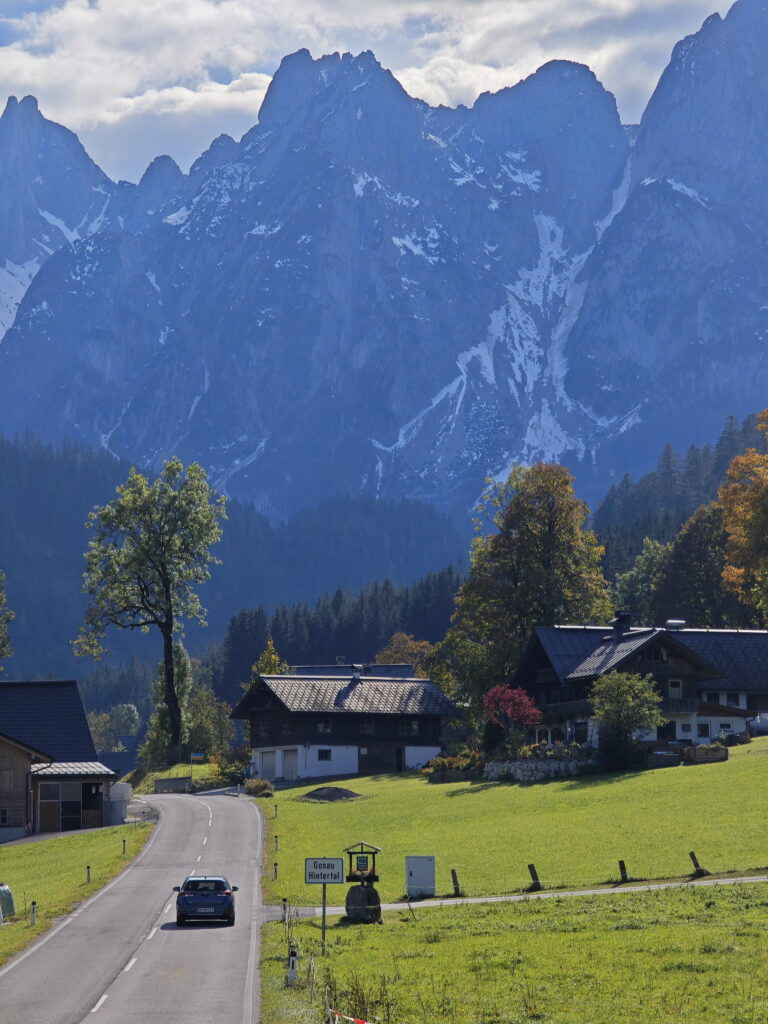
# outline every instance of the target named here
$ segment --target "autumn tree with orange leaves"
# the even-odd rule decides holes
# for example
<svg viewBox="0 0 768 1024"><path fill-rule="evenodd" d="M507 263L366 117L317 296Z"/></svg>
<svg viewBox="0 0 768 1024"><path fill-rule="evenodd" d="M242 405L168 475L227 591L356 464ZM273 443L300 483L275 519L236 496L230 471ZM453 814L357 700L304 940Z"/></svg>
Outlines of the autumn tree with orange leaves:
<svg viewBox="0 0 768 1024"><path fill-rule="evenodd" d="M722 573L724 586L735 593L742 601L753 604L759 609L764 621L768 621L768 454L761 454L751 447L743 454L735 457L729 466L726 483L719 491L718 502L722 511L724 527L727 535L725 565ZM768 435L768 408L759 415L757 427Z"/></svg>

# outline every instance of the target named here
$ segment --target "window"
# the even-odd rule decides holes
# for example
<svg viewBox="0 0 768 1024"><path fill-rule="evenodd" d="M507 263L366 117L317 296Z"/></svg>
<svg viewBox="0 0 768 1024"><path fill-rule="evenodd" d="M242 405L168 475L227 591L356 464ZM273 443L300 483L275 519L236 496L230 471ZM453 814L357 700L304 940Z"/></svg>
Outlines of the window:
<svg viewBox="0 0 768 1024"><path fill-rule="evenodd" d="M691 724L687 723L683 723L682 725L681 723L681 732L685 733L689 733L693 730Z"/></svg>
<svg viewBox="0 0 768 1024"><path fill-rule="evenodd" d="M0 808L0 826L5 826L9 825L10 821L10 814L8 808Z"/></svg>
<svg viewBox="0 0 768 1024"><path fill-rule="evenodd" d="M669 697L679 697L681 692L681 680L677 679L671 679L668 681L669 693Z"/></svg>
<svg viewBox="0 0 768 1024"><path fill-rule="evenodd" d="M317 733L322 734L331 734L331 719L321 719L317 721Z"/></svg>
<svg viewBox="0 0 768 1024"><path fill-rule="evenodd" d="M720 696L719 692L710 692L712 691L706 693L706 701L710 703L720 703Z"/></svg>
<svg viewBox="0 0 768 1024"><path fill-rule="evenodd" d="M287 736L291 734L291 728L290 723L287 719L282 722L282 735Z"/></svg>
<svg viewBox="0 0 768 1024"><path fill-rule="evenodd" d="M739 707L739 692L727 692L726 699L726 705L733 707Z"/></svg>
<svg viewBox="0 0 768 1024"><path fill-rule="evenodd" d="M318 761L329 762L331 761L331 755L332 753L330 747L325 749L318 749Z"/></svg>
<svg viewBox="0 0 768 1024"><path fill-rule="evenodd" d="M697 724L697 735L699 739L708 739L710 736L710 726L708 722L703 722Z"/></svg>
<svg viewBox="0 0 768 1024"><path fill-rule="evenodd" d="M261 719L258 723L258 736L262 738L268 736L269 730L268 723Z"/></svg>
<svg viewBox="0 0 768 1024"><path fill-rule="evenodd" d="M732 722L721 722L719 725L720 732L728 732L732 731Z"/></svg>
<svg viewBox="0 0 768 1024"><path fill-rule="evenodd" d="M375 725L375 719L371 718L364 718L360 724L360 733L363 735L372 735L376 732Z"/></svg>
<svg viewBox="0 0 768 1024"><path fill-rule="evenodd" d="M405 736L416 736L419 732L419 724L417 719L405 719L400 721L399 726L399 734Z"/></svg>
<svg viewBox="0 0 768 1024"><path fill-rule="evenodd" d="M59 783L41 783L39 789L39 795L40 801L59 801Z"/></svg>

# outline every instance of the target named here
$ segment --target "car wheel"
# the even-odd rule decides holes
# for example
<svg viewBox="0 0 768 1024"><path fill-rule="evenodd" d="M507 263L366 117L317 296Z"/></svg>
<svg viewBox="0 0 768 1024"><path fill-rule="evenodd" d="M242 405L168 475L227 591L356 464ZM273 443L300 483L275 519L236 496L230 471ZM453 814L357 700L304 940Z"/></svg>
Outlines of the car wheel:
<svg viewBox="0 0 768 1024"><path fill-rule="evenodd" d="M177 927L181 927L185 925L186 921L185 915L177 914L176 921Z"/></svg>
<svg viewBox="0 0 768 1024"><path fill-rule="evenodd" d="M226 919L226 922L227 926L234 926L235 923L235 919L234 915L231 917Z"/></svg>

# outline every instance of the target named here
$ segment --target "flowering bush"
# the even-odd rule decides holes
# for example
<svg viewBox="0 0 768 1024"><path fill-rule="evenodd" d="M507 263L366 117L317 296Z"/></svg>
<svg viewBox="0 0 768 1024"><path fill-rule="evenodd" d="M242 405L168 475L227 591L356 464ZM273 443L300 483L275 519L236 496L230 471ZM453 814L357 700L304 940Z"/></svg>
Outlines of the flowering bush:
<svg viewBox="0 0 768 1024"><path fill-rule="evenodd" d="M430 775L437 771L468 771L481 770L483 766L483 759L477 751L467 750L451 755L440 755L430 760L422 770L423 774Z"/></svg>

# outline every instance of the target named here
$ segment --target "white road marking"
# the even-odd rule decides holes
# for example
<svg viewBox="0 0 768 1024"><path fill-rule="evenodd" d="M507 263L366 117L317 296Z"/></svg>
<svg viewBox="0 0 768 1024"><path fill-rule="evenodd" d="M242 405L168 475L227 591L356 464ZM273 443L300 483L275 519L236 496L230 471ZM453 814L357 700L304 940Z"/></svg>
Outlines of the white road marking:
<svg viewBox="0 0 768 1024"><path fill-rule="evenodd" d="M204 847L207 843L208 839L207 835L203 840L203 843Z"/></svg>
<svg viewBox="0 0 768 1024"><path fill-rule="evenodd" d="M104 993L100 998L90 1012L94 1013L101 1007L108 997L108 994Z"/></svg>
<svg viewBox="0 0 768 1024"><path fill-rule="evenodd" d="M201 860L202 855L199 855L197 858L196 863L199 863Z"/></svg>
<svg viewBox="0 0 768 1024"><path fill-rule="evenodd" d="M172 904L173 903L169 902L164 909L163 913L165 914L168 913L171 908Z"/></svg>
<svg viewBox="0 0 768 1024"><path fill-rule="evenodd" d="M154 927L150 932L148 936L147 937L147 941L151 940L154 936L157 931L157 927Z"/></svg>
<svg viewBox="0 0 768 1024"><path fill-rule="evenodd" d="M127 973L133 966L137 962L137 958L134 956L128 963L123 970L124 973Z"/></svg>

